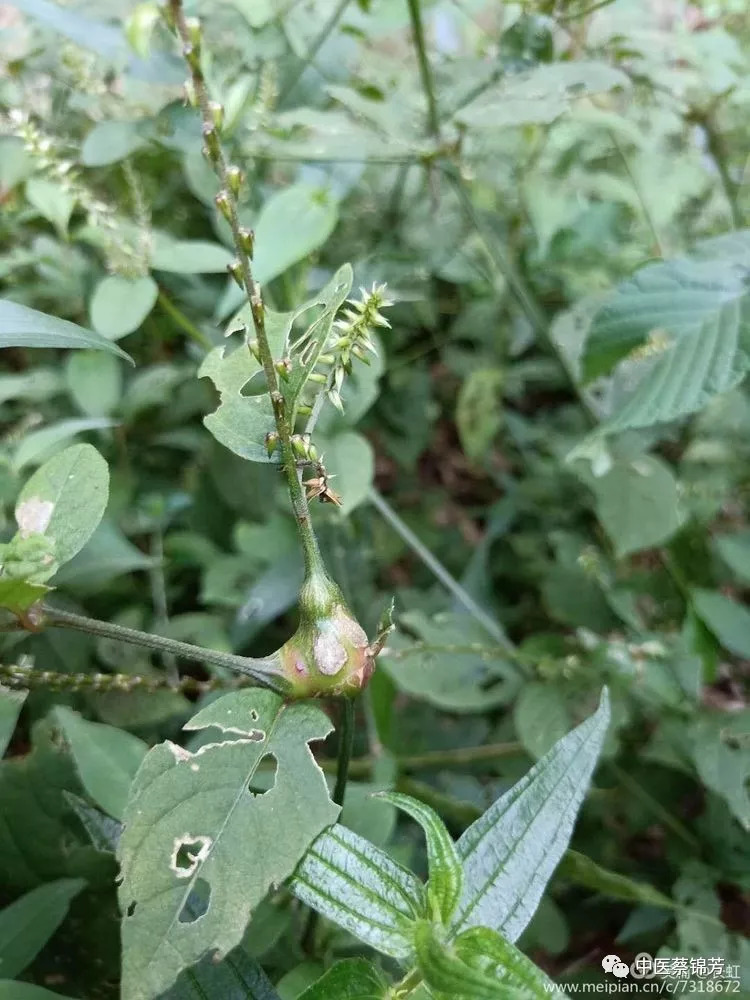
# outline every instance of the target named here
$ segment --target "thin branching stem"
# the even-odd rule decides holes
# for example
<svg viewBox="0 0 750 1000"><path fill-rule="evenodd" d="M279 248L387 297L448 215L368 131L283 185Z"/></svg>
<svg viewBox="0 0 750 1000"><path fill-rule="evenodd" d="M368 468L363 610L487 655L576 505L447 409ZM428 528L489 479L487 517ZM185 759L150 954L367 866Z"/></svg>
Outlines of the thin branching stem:
<svg viewBox="0 0 750 1000"><path fill-rule="evenodd" d="M212 342L197 327L176 305L164 291L163 289L159 289L158 296L158 301L160 305L173 321L187 336L206 350L210 350L213 346Z"/></svg>
<svg viewBox="0 0 750 1000"><path fill-rule="evenodd" d="M307 52L286 84L279 97L279 105L283 103L297 84L306 70L312 65L318 53L339 22L351 0L339 0L339 2L311 44Z"/></svg>
<svg viewBox="0 0 750 1000"><path fill-rule="evenodd" d="M419 66L423 90L427 104L428 118L428 129L433 138L439 141L440 131L440 120L432 72L427 54L423 24L421 14L420 0L407 0L411 24L413 40Z"/></svg>
<svg viewBox="0 0 750 1000"><path fill-rule="evenodd" d="M194 44L195 38L185 16L180 0L170 0L170 12L179 37L183 45L183 51L190 74L196 102L201 115L209 160L212 164L222 186L221 194L226 210L239 268L238 277L249 303L259 355L272 405L279 441L284 471L302 545L307 575L323 566L316 537L312 528L306 496L299 477L296 460L291 443L293 429L287 405L280 388L274 359L265 327L265 310L260 287L254 279L251 266L251 256L239 222L236 189L239 170L229 166L219 138L215 117L199 62L199 55Z"/></svg>

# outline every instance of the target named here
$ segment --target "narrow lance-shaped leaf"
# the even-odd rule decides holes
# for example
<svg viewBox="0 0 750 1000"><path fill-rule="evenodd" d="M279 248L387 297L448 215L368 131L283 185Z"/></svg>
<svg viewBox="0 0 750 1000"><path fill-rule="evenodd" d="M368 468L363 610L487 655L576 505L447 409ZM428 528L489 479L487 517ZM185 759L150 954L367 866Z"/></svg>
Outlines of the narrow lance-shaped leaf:
<svg viewBox="0 0 750 1000"><path fill-rule="evenodd" d="M395 958L407 958L412 952L411 930L414 920L425 914L425 895L423 885L413 874L394 862L388 855L354 832L338 824L317 838L298 867L290 886L293 893L306 904L346 929L372 947Z"/></svg>
<svg viewBox="0 0 750 1000"><path fill-rule="evenodd" d="M496 930L511 941L516 940L534 913L548 881L567 847L578 810L587 790L606 732L610 716L606 689L597 712L555 744L517 784L501 797L462 835L457 846L464 863L464 889L454 926L457 932L473 926L486 926Z"/></svg>
<svg viewBox="0 0 750 1000"><path fill-rule="evenodd" d="M107 351L133 363L132 358L110 341L99 334L70 322L57 318L8 300L0 300L0 348L11 347L97 349Z"/></svg>
<svg viewBox="0 0 750 1000"><path fill-rule="evenodd" d="M385 792L378 795L401 809L419 823L425 834L427 847L428 867L427 901L430 914L434 920L447 924L452 916L460 899L463 885L462 862L455 845L442 820L431 807L409 796L393 792Z"/></svg>
<svg viewBox="0 0 750 1000"><path fill-rule="evenodd" d="M314 838L335 820L339 810L330 800L324 777L307 744L325 737L332 727L323 712L311 703L285 705L281 698L268 690L247 690L226 695L204 708L185 727L191 730L218 729L223 736L192 753L168 741L149 751L133 782L118 851L121 868L120 900L123 913L123 1000L148 1000L168 988L181 972L212 951L219 960L240 942L251 914L269 890L289 877ZM273 787L261 795L253 791L259 763L270 754L278 764Z"/></svg>
<svg viewBox="0 0 750 1000"><path fill-rule="evenodd" d="M0 978L11 978L20 974L36 956L65 918L71 901L86 885L84 879L61 879L35 888L0 911Z"/></svg>

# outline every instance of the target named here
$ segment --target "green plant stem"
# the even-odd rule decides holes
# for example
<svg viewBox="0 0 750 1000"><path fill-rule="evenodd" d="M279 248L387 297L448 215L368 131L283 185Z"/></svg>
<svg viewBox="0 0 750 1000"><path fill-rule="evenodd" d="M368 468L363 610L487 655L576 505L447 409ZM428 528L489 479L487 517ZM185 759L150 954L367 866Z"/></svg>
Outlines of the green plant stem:
<svg viewBox="0 0 750 1000"><path fill-rule="evenodd" d="M659 818L663 824L679 837L696 852L700 846L698 839L678 820L644 789L638 782L616 765L612 763L611 768L618 781L626 788L631 795L641 800L643 804Z"/></svg>
<svg viewBox="0 0 750 1000"><path fill-rule="evenodd" d="M241 676L229 682L219 677L204 681L188 675L180 677L175 681L162 674L149 675L114 673L65 673L37 669L33 667L18 664L0 665L0 683L17 690L28 690L43 689L55 691L104 693L109 692L125 693L138 692L152 693L166 691L181 694L193 694L202 695L213 691L234 690L251 684L251 679Z"/></svg>
<svg viewBox="0 0 750 1000"><path fill-rule="evenodd" d="M349 4L349 0L339 0L339 2L313 41L305 56L299 64L292 76L287 82L279 97L279 104L282 104L292 91L308 67L312 64L321 48L340 20Z"/></svg>
<svg viewBox="0 0 750 1000"><path fill-rule="evenodd" d="M642 188L631 166L630 161L614 130L609 130L609 134L614 147L619 156L632 187L638 199L645 222L651 233L656 256L665 257L665 242L661 237L649 205L643 193Z"/></svg>
<svg viewBox="0 0 750 1000"><path fill-rule="evenodd" d="M431 68L427 54L420 4L420 0L407 0L411 24L413 40L418 60L422 85L427 104L428 114L428 132L438 141L440 133L439 115Z"/></svg>
<svg viewBox="0 0 750 1000"><path fill-rule="evenodd" d="M213 344L197 327L172 301L160 287L157 301L174 322L178 326L194 341L207 350L212 349Z"/></svg>
<svg viewBox="0 0 750 1000"><path fill-rule="evenodd" d="M303 488L291 442L293 428L284 397L280 390L278 377L273 356L265 327L265 310L260 287L254 280L249 255L245 248L238 215L237 201L223 148L219 140L204 78L197 62L191 41L191 36L180 0L169 0L171 14L178 34L183 44L197 102L203 123L204 137L213 137L213 152L209 151L209 158L219 179L228 209L228 219L239 266L242 287L249 303L259 354L271 400L288 488L302 546L307 576L324 568L322 558L312 526L305 492ZM186 56L192 52L192 59Z"/></svg>
<svg viewBox="0 0 750 1000"><path fill-rule="evenodd" d="M513 651L514 647L499 624L485 611L477 603L404 522L380 493L373 488L369 495L371 501L380 513L441 583L485 629L504 650Z"/></svg>
<svg viewBox="0 0 750 1000"><path fill-rule="evenodd" d="M716 127L712 115L707 113L699 121L705 136L708 150L715 163L724 194L728 205L733 228L738 229L743 227L743 221L738 201L739 187L731 176L728 165L728 156L725 142L723 137Z"/></svg>
<svg viewBox="0 0 750 1000"><path fill-rule="evenodd" d="M282 694L286 693L286 688L280 678L270 677L268 672L277 666L276 657L250 658L198 646L184 642L80 615L44 604L44 621L47 626L68 628L143 647L185 659L195 660L226 668L253 678L258 684L272 689Z"/></svg>
<svg viewBox="0 0 750 1000"><path fill-rule="evenodd" d="M332 799L338 805L343 807L352 753L355 727L355 704L353 699L347 698L342 700L342 714L337 765L336 779Z"/></svg>

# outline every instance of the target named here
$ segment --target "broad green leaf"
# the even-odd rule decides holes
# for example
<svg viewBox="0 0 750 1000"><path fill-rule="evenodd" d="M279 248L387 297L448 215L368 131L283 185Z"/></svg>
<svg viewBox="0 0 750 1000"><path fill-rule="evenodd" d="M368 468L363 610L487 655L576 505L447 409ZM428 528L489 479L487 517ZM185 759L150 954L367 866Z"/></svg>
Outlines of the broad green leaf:
<svg viewBox="0 0 750 1000"><path fill-rule="evenodd" d="M427 902L429 911L433 919L447 925L460 900L463 883L462 863L455 845L442 820L431 807L409 796L394 792L385 792L379 796L402 810L419 823L425 833L427 849L428 867Z"/></svg>
<svg viewBox="0 0 750 1000"><path fill-rule="evenodd" d="M399 616L400 629L389 638L388 644L378 661L402 691L412 696L422 698L447 711L468 712L482 711L513 700L520 685L520 678L515 666L505 659L502 648L490 644L486 632L466 615L442 613L430 619L420 611L412 611ZM416 635L417 642L408 642L402 634L402 628Z"/></svg>
<svg viewBox="0 0 750 1000"><path fill-rule="evenodd" d="M647 883L637 881L602 867L585 855L573 850L567 849L557 869L557 876L616 899L672 909L675 905L671 899Z"/></svg>
<svg viewBox="0 0 750 1000"><path fill-rule="evenodd" d="M617 87L628 88L631 82L623 72L605 63L577 59L572 61L543 64L525 73L509 75L458 112L456 120L475 127L494 129L531 124L550 124L568 109L574 100L585 95L603 92Z"/></svg>
<svg viewBox="0 0 750 1000"><path fill-rule="evenodd" d="M17 615L25 613L33 605L40 600L49 592L51 588L42 583L31 583L25 580L8 578L9 579L0 578L0 608L10 611Z"/></svg>
<svg viewBox="0 0 750 1000"><path fill-rule="evenodd" d="M479 368L472 371L463 382L459 391L456 407L456 423L463 450L469 459L476 461L482 459L493 441L502 424L502 390L504 379L503 370L495 368Z"/></svg>
<svg viewBox="0 0 750 1000"><path fill-rule="evenodd" d="M320 451L323 455L327 472L333 478L331 486L342 498L341 513L347 515L367 500L374 481L375 461L372 447L367 439L361 434L351 431L347 431L330 438L316 437L316 442Z"/></svg>
<svg viewBox="0 0 750 1000"><path fill-rule="evenodd" d="M16 347L94 349L107 351L134 363L128 355L101 335L68 322L2 298L0 302L0 347Z"/></svg>
<svg viewBox="0 0 750 1000"><path fill-rule="evenodd" d="M25 373L0 375L0 403L16 399L23 399L29 402L41 402L53 396L64 388L64 381L59 372L51 368L37 366Z"/></svg>
<svg viewBox="0 0 750 1000"><path fill-rule="evenodd" d="M99 352L81 351L70 355L67 360L65 368L65 375L70 395L80 411L86 415L93 417L109 415L116 409L121 396L123 383L121 366L113 356Z"/></svg>
<svg viewBox="0 0 750 1000"><path fill-rule="evenodd" d="M122 819L132 780L148 748L144 742L125 730L83 719L79 714L66 707L57 707L56 716L70 749L84 788L95 803L107 813L117 819Z"/></svg>
<svg viewBox="0 0 750 1000"><path fill-rule="evenodd" d="M502 796L462 835L457 846L464 863L464 890L454 927L459 931L475 926L485 926L496 930L511 941L516 940L532 916L547 883L568 845L577 813L585 795L605 737L610 717L608 696L605 689L597 712L562 739L512 788Z"/></svg>
<svg viewBox="0 0 750 1000"><path fill-rule="evenodd" d="M307 905L341 926L372 947L395 958L406 958L412 953L411 930L413 922L424 914L426 905L424 887L413 874L394 862L387 854L347 828L338 824L319 836L309 849L296 871L290 886L293 893Z"/></svg>
<svg viewBox="0 0 750 1000"><path fill-rule="evenodd" d="M130 279L116 275L110 275L100 280L94 291L89 307L91 323L95 330L110 341L115 341L137 330L152 310L158 296L158 287L155 281L148 275L134 279Z"/></svg>
<svg viewBox="0 0 750 1000"><path fill-rule="evenodd" d="M60 879L32 890L0 911L0 977L16 977L29 965L63 921L68 911L70 902L82 890L86 883L81 879Z"/></svg>
<svg viewBox="0 0 750 1000"><path fill-rule="evenodd" d="M741 581L750 583L750 531L747 530L730 534L714 536L714 541L722 558Z"/></svg>
<svg viewBox="0 0 750 1000"><path fill-rule="evenodd" d="M219 273L225 272L233 257L229 250L220 244L197 240L176 240L164 233L155 233L151 263L152 269L184 274Z"/></svg>
<svg viewBox="0 0 750 1000"><path fill-rule="evenodd" d="M147 570L153 567L154 561L129 541L119 528L109 520L105 518L96 529L83 549L57 572L54 578L54 584L83 591L95 590L124 574Z"/></svg>
<svg viewBox="0 0 750 1000"><path fill-rule="evenodd" d="M703 714L690 725L686 743L697 771L704 783L725 800L730 809L746 831L750 831L750 795L747 790L750 777L750 709L737 713L722 713L714 712Z"/></svg>
<svg viewBox="0 0 750 1000"><path fill-rule="evenodd" d="M58 182L41 177L31 177L26 184L26 197L33 207L58 230L59 234L64 238L67 233L68 224L75 204L75 197L64 187Z"/></svg>
<svg viewBox="0 0 750 1000"><path fill-rule="evenodd" d="M612 432L674 420L700 410L711 397L736 386L750 367L750 296L747 289L750 272L750 233L734 234L745 255L708 260L695 256L648 265L619 287L610 301L594 316L582 364L587 378L608 373L617 362L639 347L638 362L644 373L619 410L606 423L603 429Z"/></svg>
<svg viewBox="0 0 750 1000"><path fill-rule="evenodd" d="M210 952L226 956L240 941L251 914L270 888L288 878L315 837L336 819L339 809L330 800L324 776L309 751L309 741L324 738L332 727L321 709L310 703L285 705L281 698L268 690L243 690L211 702L185 726L190 730L218 729L222 736L192 753L168 741L148 752L133 782L118 850L121 867L120 901L123 914L123 1000L149 1000L170 986L181 972ZM256 796L252 790L260 761L271 754L277 763L272 789ZM188 898L197 899L206 911L197 919L185 909Z"/></svg>
<svg viewBox="0 0 750 1000"><path fill-rule="evenodd" d="M88 541L102 517L107 503L109 487L109 474L106 462L92 445L80 444L71 446L53 457L36 471L23 487L16 503L15 513L20 535L38 533L54 540L56 561L61 564L72 558Z"/></svg>
<svg viewBox="0 0 750 1000"><path fill-rule="evenodd" d="M510 991L518 991L521 996L538 1000L548 996L562 1000L567 995L548 976L520 951L496 932L484 927L468 929L455 939L454 944L457 955L472 968L480 970ZM501 991L500 996L507 995Z"/></svg>
<svg viewBox="0 0 750 1000"><path fill-rule="evenodd" d="M532 758L537 759L549 751L551 747L569 731L573 720L565 700L565 694L561 686L537 681L531 681L523 686L513 708L513 722L518 737Z"/></svg>
<svg viewBox="0 0 750 1000"><path fill-rule="evenodd" d="M0 1000L72 1000L74 999L30 983L5 980L0 980Z"/></svg>
<svg viewBox="0 0 750 1000"><path fill-rule="evenodd" d="M92 845L97 851L107 854L115 854L122 828L121 823L100 811L76 794L69 791L64 791L63 795L66 801L77 816L85 830Z"/></svg>
<svg viewBox="0 0 750 1000"><path fill-rule="evenodd" d="M261 285L270 281L323 245L331 234L338 220L338 206L326 189L314 187L304 183L296 183L279 191L266 200L254 226L257 246L254 261L254 276Z"/></svg>
<svg viewBox="0 0 750 1000"><path fill-rule="evenodd" d="M360 958L351 958L338 962L330 969L313 985L300 994L298 1000L382 1000L386 997L387 984L381 973L372 963Z"/></svg>
<svg viewBox="0 0 750 1000"><path fill-rule="evenodd" d="M12 690L0 685L0 759L4 755L14 731L18 717L29 692ZM2 606L2 600L0 595L0 606Z"/></svg>
<svg viewBox="0 0 750 1000"><path fill-rule="evenodd" d="M678 531L684 519L677 482L670 468L661 460L653 456L641 455L633 459L615 462L608 473L589 482L596 497L597 514L611 541L618 557L656 546L666 541Z"/></svg>
<svg viewBox="0 0 750 1000"><path fill-rule="evenodd" d="M84 166L91 167L105 166L123 160L143 144L143 140L139 134L138 123L134 121L103 121L96 124L87 134L81 148L81 161Z"/></svg>
<svg viewBox="0 0 750 1000"><path fill-rule="evenodd" d="M725 648L739 657L750 658L750 612L746 607L717 591L696 588L691 591L691 597L693 608L701 619L716 636Z"/></svg>
<svg viewBox="0 0 750 1000"><path fill-rule="evenodd" d="M114 422L109 418L95 417L86 417L61 420L29 433L21 441L13 456L13 466L18 471L31 464L38 464L43 461L61 444L75 438L78 434L93 430L103 430L114 426Z"/></svg>

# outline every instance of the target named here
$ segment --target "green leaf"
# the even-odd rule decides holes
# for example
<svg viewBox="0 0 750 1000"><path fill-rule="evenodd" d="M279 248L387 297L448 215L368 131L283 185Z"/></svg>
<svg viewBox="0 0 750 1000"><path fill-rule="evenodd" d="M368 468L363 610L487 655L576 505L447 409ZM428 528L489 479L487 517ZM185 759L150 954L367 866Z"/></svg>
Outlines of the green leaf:
<svg viewBox="0 0 750 1000"><path fill-rule="evenodd" d="M67 321L42 313L6 299L0 299L0 347L17 347L91 349L108 351L134 364L132 358L115 345L95 332L85 329Z"/></svg>
<svg viewBox="0 0 750 1000"><path fill-rule="evenodd" d="M549 996L562 1000L567 995L549 977L521 952L496 932L484 927L477 927L464 932L455 939L454 944L457 955L473 969L480 970L491 977L501 988L499 996L509 995L504 991L518 991L518 995L536 1000Z"/></svg>
<svg viewBox="0 0 750 1000"><path fill-rule="evenodd" d="M65 368L65 375L69 393L79 410L86 415L94 417L109 415L116 409L121 397L123 381L121 368L115 357L99 352L81 351L70 355L67 360Z"/></svg>
<svg viewBox="0 0 750 1000"><path fill-rule="evenodd" d="M152 269L184 274L219 273L225 272L234 257L223 245L206 241L194 240L176 240L164 233L155 233L151 263Z"/></svg>
<svg viewBox="0 0 750 1000"><path fill-rule="evenodd" d="M66 707L57 707L56 716L70 749L84 788L95 803L107 813L117 819L122 819L133 778L148 748L144 742L125 730L83 719L79 714Z"/></svg>
<svg viewBox="0 0 750 1000"><path fill-rule="evenodd" d="M280 1000L279 995L257 962L241 946L236 948L221 961L217 963L211 955L207 955L189 969L184 970L171 988L160 996L159 1000L228 1000Z"/></svg>
<svg viewBox="0 0 750 1000"><path fill-rule="evenodd" d="M29 692L12 690L0 685L0 759L4 755L14 731L18 717ZM2 606L2 599L0 590L0 606Z"/></svg>
<svg viewBox="0 0 750 1000"><path fill-rule="evenodd" d="M746 831L750 830L750 796L747 783L750 778L750 744L747 737L750 732L750 710L737 713L706 713L694 721L689 727L686 742L695 767L703 782L725 800L731 811Z"/></svg>
<svg viewBox="0 0 750 1000"><path fill-rule="evenodd" d="M411 930L414 920L423 915L426 906L424 888L414 875L394 862L387 854L347 828L338 824L317 837L298 867L290 886L293 893L306 904L382 953L401 959L412 953Z"/></svg>
<svg viewBox="0 0 750 1000"><path fill-rule="evenodd" d="M386 996L387 984L381 973L372 963L360 958L352 958L338 962L330 969L313 985L300 994L297 1000L382 1000Z"/></svg>
<svg viewBox="0 0 750 1000"><path fill-rule="evenodd" d="M716 636L725 648L739 657L746 658L750 657L750 610L717 591L696 588L691 591L691 600L694 609L705 624Z"/></svg>
<svg viewBox="0 0 750 1000"><path fill-rule="evenodd" d="M558 742L517 784L501 797L462 835L457 846L464 863L464 890L455 925L458 931L474 926L485 926L496 930L511 941L516 940L530 919L555 868L567 847L578 810L583 799L604 740L610 716L608 695L605 689L597 712Z"/></svg>
<svg viewBox="0 0 750 1000"><path fill-rule="evenodd" d="M426 837L428 863L427 904L433 919L447 925L459 902L463 886L462 862L455 845L442 820L431 807L409 796L394 792L383 792L378 797L390 802L405 812L421 825Z"/></svg>
<svg viewBox="0 0 750 1000"><path fill-rule="evenodd" d="M12 463L17 472L28 465L40 463L61 444L86 431L107 429L115 425L110 418L94 417L72 418L55 422L25 435L15 452Z"/></svg>
<svg viewBox="0 0 750 1000"><path fill-rule="evenodd" d="M115 341L137 330L152 310L158 296L158 285L149 275L133 279L129 279L114 274L102 279L96 286L89 307L91 322L95 330L110 341Z"/></svg>
<svg viewBox="0 0 750 1000"><path fill-rule="evenodd" d="M462 447L468 458L474 461L482 459L492 443L502 424L502 390L504 379L503 370L495 368L478 368L470 373L461 385L456 406L456 423Z"/></svg>
<svg viewBox="0 0 750 1000"><path fill-rule="evenodd" d="M169 741L148 752L132 785L118 852L121 868L120 900L123 913L123 1000L147 1000L167 988L180 973L211 951L223 957L239 943L251 914L270 888L288 878L312 841L338 815L338 807L331 802L324 777L309 751L309 741L324 738L332 727L323 712L312 703L285 705L280 697L267 690L243 690L215 700L196 715L185 727L190 730L218 729L222 735L193 754ZM260 795L251 791L259 764L268 754L274 756L277 767L273 788ZM198 918L184 909L190 894L206 911Z"/></svg>
<svg viewBox="0 0 750 1000"><path fill-rule="evenodd" d="M46 219L54 225L61 237L66 238L68 225L75 203L75 197L58 182L41 177L31 177L26 184L26 196L31 205Z"/></svg>
<svg viewBox="0 0 750 1000"><path fill-rule="evenodd" d="M296 183L279 191L266 200L255 224L256 250L254 261L254 277L262 284L267 283L323 245L331 234L338 220L338 205L327 190L302 183Z"/></svg>
<svg viewBox="0 0 750 1000"><path fill-rule="evenodd" d="M30 983L5 980L0 980L0 1000L74 1000L72 998L56 993Z"/></svg>
<svg viewBox="0 0 750 1000"><path fill-rule="evenodd" d="M29 965L63 921L68 911L70 902L82 890L86 883L83 879L61 879L35 888L0 911L0 977L16 977Z"/></svg>
<svg viewBox="0 0 750 1000"><path fill-rule="evenodd" d="M714 536L714 541L722 558L740 580L750 584L750 530L730 534Z"/></svg>
<svg viewBox="0 0 750 1000"><path fill-rule="evenodd" d="M573 720L566 704L564 693L560 686L537 681L532 681L524 685L513 707L513 722L518 737L532 758L537 759L549 751L551 747L569 731Z"/></svg>
<svg viewBox="0 0 750 1000"><path fill-rule="evenodd" d="M561 878L566 879L612 898L630 902L673 909L675 905L671 899L648 884L636 881L628 877L604 868L585 855L568 848L562 859L556 873Z"/></svg>
<svg viewBox="0 0 750 1000"><path fill-rule="evenodd" d="M107 504L109 488L109 474L106 462L92 445L80 444L71 446L49 460L34 473L21 490L16 504L15 513L20 535L38 533L54 540L56 561L61 564L72 558L88 541L102 517Z"/></svg>
<svg viewBox="0 0 750 1000"><path fill-rule="evenodd" d="M628 461L617 461L606 475L591 479L590 484L596 498L597 514L613 545L617 556L621 558L634 552L660 545L677 532L684 520L677 482L670 468L661 460L653 456L641 455Z"/></svg>
<svg viewBox="0 0 750 1000"><path fill-rule="evenodd" d="M129 573L146 570L153 567L154 561L129 541L116 525L105 518L97 528L81 552L59 570L54 578L55 584L85 591L97 590L119 576Z"/></svg>
<svg viewBox="0 0 750 1000"><path fill-rule="evenodd" d="M618 361L645 343L639 365L645 373L622 406L604 425L604 430L613 432L681 418L701 409L711 397L736 386L750 367L750 297L748 293L750 231L734 235L744 252L744 259L736 253L723 259L682 258L648 265L619 287L610 301L593 318L583 360L584 373L589 378L608 373ZM716 240L717 251L727 248Z"/></svg>
<svg viewBox="0 0 750 1000"><path fill-rule="evenodd" d="M91 167L105 166L123 160L143 144L143 140L139 133L137 121L104 121L98 123L88 132L81 148L81 162L84 166Z"/></svg>
<svg viewBox="0 0 750 1000"><path fill-rule="evenodd" d="M25 613L30 607L45 596L52 589L44 584L34 583L19 579L0 579L0 608L10 611L17 615Z"/></svg>
<svg viewBox="0 0 750 1000"><path fill-rule="evenodd" d="M531 124L550 124L570 107L572 101L587 94L599 93L617 87L630 88L629 78L621 71L605 63L577 59L566 62L542 64L526 73L509 75L458 112L455 119L468 125L493 129Z"/></svg>
<svg viewBox="0 0 750 1000"><path fill-rule="evenodd" d="M486 632L466 615L442 613L431 619L419 611L411 611L399 616L399 625L413 633L419 641L410 643L398 632L389 638L387 649L378 660L400 689L406 693L426 700L444 710L460 712L474 712L509 703L516 695L521 682L516 667L505 658L502 648L489 644Z"/></svg>
<svg viewBox="0 0 750 1000"><path fill-rule="evenodd" d="M348 431L330 438L316 437L316 443L324 459L328 475L334 477L331 486L342 498L341 513L347 515L367 500L374 481L375 463L373 450L368 440L359 433Z"/></svg>

